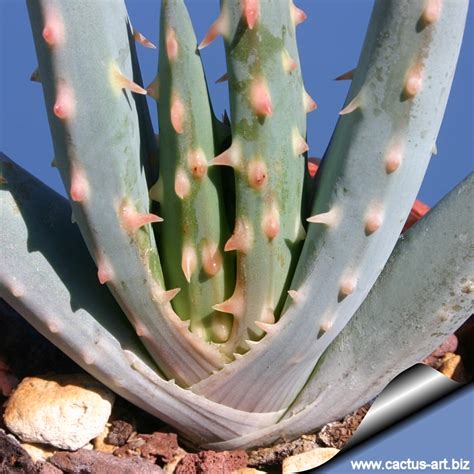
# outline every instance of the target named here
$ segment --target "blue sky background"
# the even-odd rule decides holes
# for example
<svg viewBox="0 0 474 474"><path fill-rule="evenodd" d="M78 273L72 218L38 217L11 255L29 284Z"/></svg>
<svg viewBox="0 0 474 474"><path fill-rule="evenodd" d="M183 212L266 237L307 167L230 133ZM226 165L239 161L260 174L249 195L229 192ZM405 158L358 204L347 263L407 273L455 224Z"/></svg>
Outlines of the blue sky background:
<svg viewBox="0 0 474 474"><path fill-rule="evenodd" d="M308 20L298 28L301 63L307 90L318 103L319 109L309 115L308 138L311 156L322 156L327 145L349 86L348 82L339 82L332 79L356 65L373 4L373 0L300 0L296 3L308 13ZM57 190L64 192L57 171L50 167L53 151L40 84L30 82L29 77L37 65L25 2L20 0L0 0L1 23L0 28L1 41L0 108L1 112L0 149ZM473 13L472 7L455 78L444 121L437 141L438 155L433 157L419 197L431 206L474 169L473 130L473 64L474 48ZM219 115L228 105L226 84L215 85L214 81L226 71L222 40L218 41L203 51L203 58L215 108ZM127 0L129 13L135 27L153 41L157 42L160 1L156 0ZM198 40L202 39L207 29L218 13L218 0L187 0ZM157 62L157 52L139 47L139 52L144 80L148 84L154 78ZM154 102L149 100L150 109L156 128L156 110Z"/></svg>
<svg viewBox="0 0 474 474"><path fill-rule="evenodd" d="M52 187L65 194L56 169L50 167L53 151L40 84L30 82L29 78L37 64L25 2L20 0L0 0L1 69L0 74L0 150L29 170ZM319 109L309 115L308 138L312 156L322 156L329 140L349 87L349 82L335 82L333 78L356 66L373 2L372 0L297 0L297 4L308 13L308 19L298 30L301 62L307 90L318 103ZM455 78L444 121L437 141L438 155L433 157L419 196L426 204L433 205L474 168L473 125L473 65L474 49L473 8L470 9L468 23ZM215 85L214 81L226 71L222 40L218 41L203 51L203 57L215 109L219 116L228 106L226 84ZM129 13L135 27L153 41L157 42L160 1L156 0L127 0ZM198 40L203 37L207 29L218 13L218 0L187 0ZM145 86L154 78L157 64L157 51L138 47ZM149 100L150 109L156 129L156 110L154 102ZM347 465L341 470L336 469L324 472L347 472ZM426 425L424 433L428 434L433 423ZM393 447L397 440L391 440L385 447ZM462 426L456 430L456 436L462 436ZM458 405L462 413L466 414L466 406ZM443 455L449 456L455 452L444 451ZM472 429L465 434L472 439ZM463 449L455 454L466 455ZM457 409L455 404L450 409Z"/></svg>

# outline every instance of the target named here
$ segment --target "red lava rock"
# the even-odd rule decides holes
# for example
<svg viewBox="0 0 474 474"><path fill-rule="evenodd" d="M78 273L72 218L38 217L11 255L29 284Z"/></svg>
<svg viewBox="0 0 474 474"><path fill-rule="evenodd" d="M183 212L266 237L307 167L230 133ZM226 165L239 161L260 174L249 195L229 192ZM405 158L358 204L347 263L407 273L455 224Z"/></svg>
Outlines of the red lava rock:
<svg viewBox="0 0 474 474"><path fill-rule="evenodd" d="M132 434L134 430L133 426L129 423L125 421L121 420L116 420L111 422L111 429L105 439L106 443L116 446L124 446Z"/></svg>
<svg viewBox="0 0 474 474"><path fill-rule="evenodd" d="M133 457L124 459L120 459L111 454L104 453L85 449L82 449L75 452L59 452L49 458L49 462L66 473L75 474L155 474L164 472L160 467L138 457Z"/></svg>
<svg viewBox="0 0 474 474"><path fill-rule="evenodd" d="M174 474L197 474L197 465L199 461L199 458L197 454L186 454L181 460L176 467Z"/></svg>
<svg viewBox="0 0 474 474"><path fill-rule="evenodd" d="M156 457L160 458L164 462L169 462L173 458L179 447L178 445L177 436L175 433L161 433L157 432L150 435L142 435L142 438L147 442L141 449L141 455L146 458Z"/></svg>
<svg viewBox="0 0 474 474"><path fill-rule="evenodd" d="M226 451L221 452L207 451L203 451L197 454L188 454L180 461L175 470L175 474L228 474L247 466L248 460L248 456L246 452L242 450Z"/></svg>
<svg viewBox="0 0 474 474"><path fill-rule="evenodd" d="M36 473L37 471L33 462L30 456L12 436L8 436L3 430L0 430L0 473L5 473L12 474L16 473L20 474L27 473Z"/></svg>
<svg viewBox="0 0 474 474"><path fill-rule="evenodd" d="M48 462L44 461L37 461L35 465L37 474L63 474L63 471Z"/></svg>

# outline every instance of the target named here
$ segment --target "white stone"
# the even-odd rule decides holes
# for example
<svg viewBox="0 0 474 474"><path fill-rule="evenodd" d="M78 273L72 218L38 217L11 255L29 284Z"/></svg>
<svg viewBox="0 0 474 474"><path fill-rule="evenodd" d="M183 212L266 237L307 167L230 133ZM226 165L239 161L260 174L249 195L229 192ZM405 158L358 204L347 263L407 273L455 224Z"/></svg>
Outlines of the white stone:
<svg viewBox="0 0 474 474"><path fill-rule="evenodd" d="M8 401L4 416L5 425L24 442L48 444L61 449L76 450L85 446L89 441L102 433L110 415L114 399L114 394L90 376L81 374L24 378Z"/></svg>
<svg viewBox="0 0 474 474"><path fill-rule="evenodd" d="M316 448L309 451L286 458L282 464L282 474L287 474L300 472L315 468L323 464L329 460L339 452L339 450L335 448Z"/></svg>

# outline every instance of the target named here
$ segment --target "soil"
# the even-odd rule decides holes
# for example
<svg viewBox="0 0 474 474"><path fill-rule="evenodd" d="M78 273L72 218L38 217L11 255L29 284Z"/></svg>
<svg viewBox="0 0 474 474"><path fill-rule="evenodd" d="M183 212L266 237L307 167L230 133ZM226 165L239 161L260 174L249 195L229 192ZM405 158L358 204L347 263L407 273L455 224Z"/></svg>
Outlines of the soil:
<svg viewBox="0 0 474 474"><path fill-rule="evenodd" d="M181 474L196 473L230 473L245 467L254 468L268 472L279 472L284 458L320 447L334 447L340 449L347 443L367 412L369 405L364 406L344 419L328 424L316 433L307 434L296 440L246 452L241 450L218 452L211 451L187 452L186 447L171 427L118 397L114 405L108 432L103 438L95 440L93 446L72 452L58 450L47 461L41 460L35 462L21 444L3 425L2 406L21 379L28 376L43 375L47 373L66 374L84 372L31 327L4 302L0 299L0 313L2 320L2 330L0 334L0 474L13 473L55 474L66 473L133 474L165 472ZM455 334L451 336L423 362L462 383L472 381L474 372L474 347L468 342L474 339L474 317L471 317Z"/></svg>

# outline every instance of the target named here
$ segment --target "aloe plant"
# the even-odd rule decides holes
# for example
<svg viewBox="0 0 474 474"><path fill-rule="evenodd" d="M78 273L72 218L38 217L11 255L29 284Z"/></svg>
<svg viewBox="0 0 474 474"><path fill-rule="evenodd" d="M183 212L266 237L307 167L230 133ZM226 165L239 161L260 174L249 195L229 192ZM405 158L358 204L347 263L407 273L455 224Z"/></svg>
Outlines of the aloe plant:
<svg viewBox="0 0 474 474"><path fill-rule="evenodd" d="M252 0L222 0L220 14L199 45L183 0L162 0L157 77L144 89L134 44L153 45L132 27L123 0L80 2L27 0L56 160L69 200L62 198L2 154L0 200L2 212L0 296L75 361L117 393L174 426L190 444L221 449L255 446L302 434L343 416L375 396L394 376L426 355L471 314L473 285L471 244L474 182L472 174L400 240L399 237L428 165L445 109L461 43L468 2L377 0L349 93L315 180L307 172L306 114L317 108L303 84L295 31L307 15L290 1ZM231 118L217 119L212 107L199 52L220 35L225 39ZM145 94L157 100L160 138L154 139Z"/></svg>

